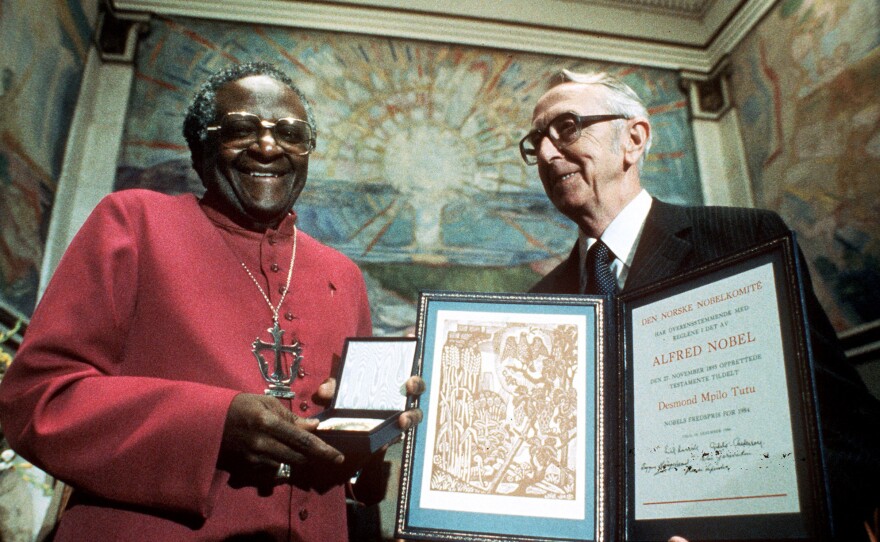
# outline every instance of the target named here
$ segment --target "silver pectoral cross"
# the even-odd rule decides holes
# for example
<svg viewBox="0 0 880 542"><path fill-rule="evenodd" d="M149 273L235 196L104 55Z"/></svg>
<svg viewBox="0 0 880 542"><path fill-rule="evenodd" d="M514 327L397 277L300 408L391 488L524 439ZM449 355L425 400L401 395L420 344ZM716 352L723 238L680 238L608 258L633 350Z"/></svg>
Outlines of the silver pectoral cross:
<svg viewBox="0 0 880 542"><path fill-rule="evenodd" d="M292 399L295 395L290 386L297 375L302 358L302 347L297 340L290 345L283 345L283 337L284 331L280 329L277 321L275 321L273 327L266 330L273 336L273 343L266 343L257 338L253 343L253 352L258 362L263 377L269 384L269 388L264 390L264 394L281 398ZM271 374L269 364L263 357L261 352L265 350L272 350L274 354ZM285 366L284 361L284 353L292 354L293 362Z"/></svg>

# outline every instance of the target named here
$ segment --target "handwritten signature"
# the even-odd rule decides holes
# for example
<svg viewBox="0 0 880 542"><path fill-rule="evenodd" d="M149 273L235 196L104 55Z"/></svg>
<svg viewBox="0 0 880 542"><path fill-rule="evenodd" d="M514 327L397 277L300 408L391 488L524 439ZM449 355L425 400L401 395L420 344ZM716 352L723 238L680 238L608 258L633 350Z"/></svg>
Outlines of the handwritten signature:
<svg viewBox="0 0 880 542"><path fill-rule="evenodd" d="M750 462L767 460L771 458L771 454L763 449L765 443L761 440L737 437L729 440L710 442L707 450L693 443L686 444L658 445L649 450L653 454L661 453L666 457L658 463L643 462L640 467L640 471L656 475L678 473L682 474L709 473L720 471L730 471L733 467L748 468ZM782 460L791 457L792 452L781 453Z"/></svg>

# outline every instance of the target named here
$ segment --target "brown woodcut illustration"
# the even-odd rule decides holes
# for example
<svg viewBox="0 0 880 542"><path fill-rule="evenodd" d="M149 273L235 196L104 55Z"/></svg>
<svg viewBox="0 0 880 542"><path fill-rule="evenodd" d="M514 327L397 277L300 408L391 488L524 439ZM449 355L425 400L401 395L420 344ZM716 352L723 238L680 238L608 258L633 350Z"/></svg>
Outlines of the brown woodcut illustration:
<svg viewBox="0 0 880 542"><path fill-rule="evenodd" d="M578 358L576 326L564 324L541 324L447 321L446 329L437 334L442 346L437 413L430 483L431 490L464 493L569 500L574 500L576 493L576 469L577 391L574 386Z"/></svg>

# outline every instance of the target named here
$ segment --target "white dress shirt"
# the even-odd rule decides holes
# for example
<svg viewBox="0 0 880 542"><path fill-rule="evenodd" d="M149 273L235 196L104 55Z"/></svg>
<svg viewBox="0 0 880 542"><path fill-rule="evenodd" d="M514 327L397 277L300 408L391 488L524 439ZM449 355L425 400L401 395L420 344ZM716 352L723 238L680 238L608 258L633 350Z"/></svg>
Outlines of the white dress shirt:
<svg viewBox="0 0 880 542"><path fill-rule="evenodd" d="M617 279L619 289L623 289L631 265L653 200L646 190L642 189L640 193L620 212L602 234L601 239L609 248L615 257L609 266ZM588 273L586 266L586 256L589 249L597 240L579 231L579 241L581 292L587 281Z"/></svg>

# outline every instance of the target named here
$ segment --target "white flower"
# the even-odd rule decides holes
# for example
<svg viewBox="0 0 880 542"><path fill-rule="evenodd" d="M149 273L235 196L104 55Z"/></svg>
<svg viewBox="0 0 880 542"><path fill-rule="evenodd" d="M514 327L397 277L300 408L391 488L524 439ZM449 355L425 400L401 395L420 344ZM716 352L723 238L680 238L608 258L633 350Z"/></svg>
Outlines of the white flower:
<svg viewBox="0 0 880 542"><path fill-rule="evenodd" d="M14 460L16 456L15 452L11 449L5 449L0 455L0 471L4 471L12 468Z"/></svg>

